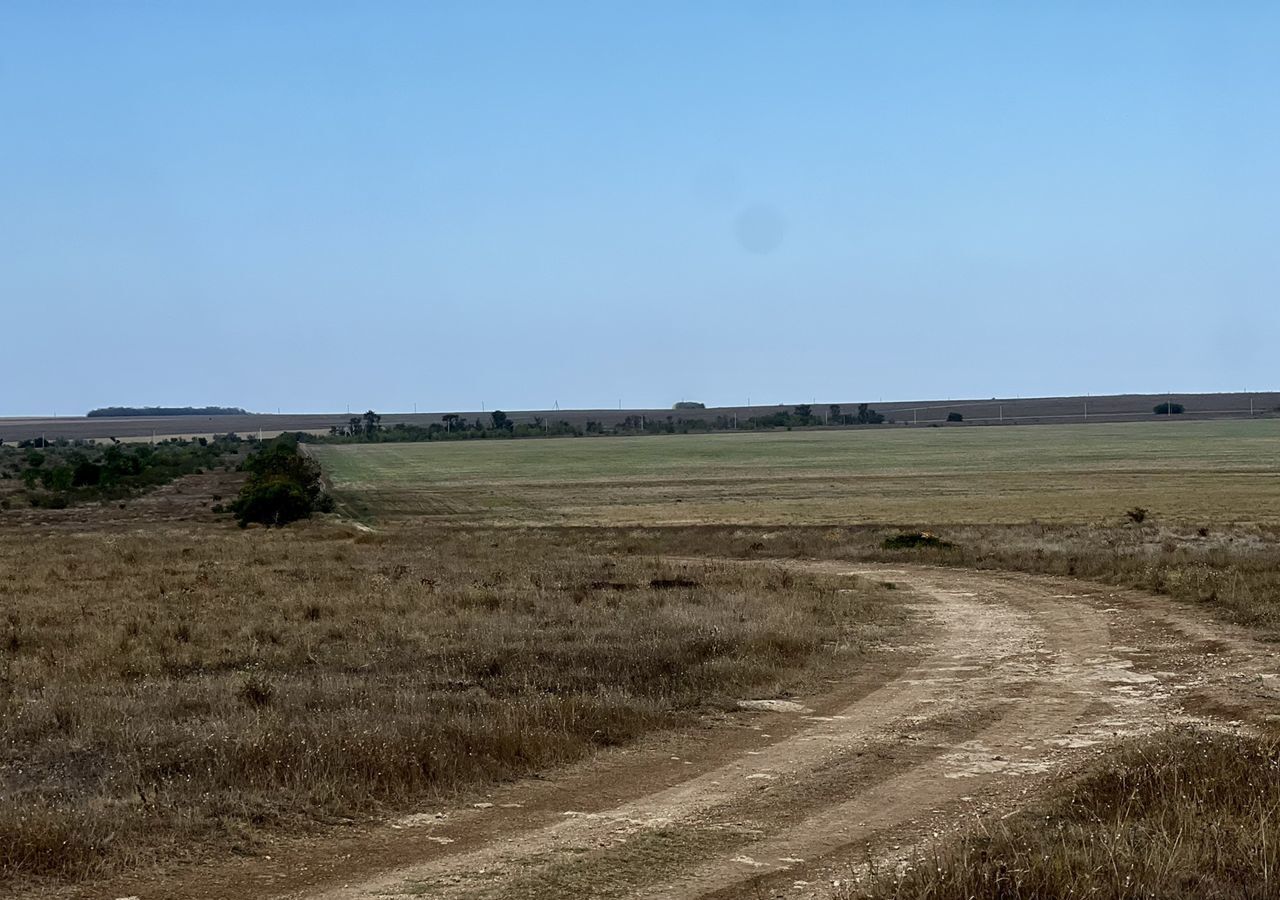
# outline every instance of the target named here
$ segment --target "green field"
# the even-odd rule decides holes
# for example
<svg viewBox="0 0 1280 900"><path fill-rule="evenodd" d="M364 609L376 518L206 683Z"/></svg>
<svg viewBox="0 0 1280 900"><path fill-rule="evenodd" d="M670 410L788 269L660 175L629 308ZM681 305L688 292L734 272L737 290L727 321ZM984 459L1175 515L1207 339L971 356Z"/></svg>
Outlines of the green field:
<svg viewBox="0 0 1280 900"><path fill-rule="evenodd" d="M901 428L620 438L574 438L393 444L311 445L339 498L350 512L372 518L424 517L449 522L595 524L767 523L788 524L883 522L918 523L1094 522L1117 517L1132 506L1146 506L1165 520L1280 523L1280 420L971 428Z"/></svg>

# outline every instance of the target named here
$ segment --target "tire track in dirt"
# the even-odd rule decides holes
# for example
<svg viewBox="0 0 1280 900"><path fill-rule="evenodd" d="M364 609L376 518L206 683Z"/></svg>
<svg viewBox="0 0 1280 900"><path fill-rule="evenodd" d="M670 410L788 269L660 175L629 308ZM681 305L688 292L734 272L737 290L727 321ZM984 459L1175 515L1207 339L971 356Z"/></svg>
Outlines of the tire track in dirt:
<svg viewBox="0 0 1280 900"><path fill-rule="evenodd" d="M308 896L317 900L427 896L446 898L537 897L731 897L769 887L771 895L821 896L837 874L866 854L883 857L900 843L910 843L994 803L1014 803L1051 773L1111 740L1189 718L1179 701L1188 691L1222 683L1196 647L1209 634L1242 647L1241 641L1154 598L1066 580L963 570L789 561L822 573L893 581L920 594L936 628L925 657L901 676L827 716L810 715L798 708L799 730L669 787L650 791L642 781L625 787L630 799L591 813L566 808L560 821L512 833L495 820L489 841L461 853L447 852L366 882ZM1236 658L1265 666L1271 655L1256 646ZM448 820L432 828L426 840L450 841ZM1178 669L1152 673L1173 660Z"/></svg>

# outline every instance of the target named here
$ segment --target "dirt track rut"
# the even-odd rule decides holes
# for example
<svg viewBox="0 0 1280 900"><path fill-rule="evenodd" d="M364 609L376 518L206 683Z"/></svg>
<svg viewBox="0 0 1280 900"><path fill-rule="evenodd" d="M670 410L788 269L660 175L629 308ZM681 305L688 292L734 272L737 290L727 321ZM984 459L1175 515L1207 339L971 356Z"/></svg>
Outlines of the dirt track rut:
<svg viewBox="0 0 1280 900"><path fill-rule="evenodd" d="M863 859L883 859L992 807L1013 808L1044 778L1117 738L1224 710L1265 715L1269 701L1258 674L1275 671L1274 653L1246 637L1151 596L1065 580L947 569L799 562L789 565L894 583L913 591L930 624L930 642L916 663L885 684L819 716L799 704L761 715L756 745L707 766L685 759L670 759L674 771L687 764L690 775L662 783L645 772L583 770L559 784L536 814L520 802L522 786L500 793L491 807L428 813L399 823L419 836L415 861L329 890L280 893L310 900L355 900L420 896L448 898L560 897L688 898L717 896L826 897Z"/></svg>

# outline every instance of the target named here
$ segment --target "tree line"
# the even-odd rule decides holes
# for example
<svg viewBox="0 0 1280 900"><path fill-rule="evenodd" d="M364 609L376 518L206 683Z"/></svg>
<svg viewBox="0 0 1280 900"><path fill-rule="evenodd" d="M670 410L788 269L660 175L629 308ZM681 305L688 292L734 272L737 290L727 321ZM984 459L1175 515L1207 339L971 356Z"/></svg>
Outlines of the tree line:
<svg viewBox="0 0 1280 900"><path fill-rule="evenodd" d="M516 422L502 409L470 419L458 413L443 414L439 421L426 424L409 423L383 424L381 415L371 409L343 424L331 426L327 435L295 434L296 440L339 443L356 442L417 442L421 441L611 435L666 434L827 426L878 425L893 421L864 403L847 412L838 404L830 404L824 412L816 412L810 404L799 404L792 409L746 418L722 414L711 418L689 414L706 408L700 402L680 401L670 414L657 416L632 414L613 424L589 419L580 425L535 415L530 421Z"/></svg>
<svg viewBox="0 0 1280 900"><path fill-rule="evenodd" d="M113 406L93 409L85 415L92 418L107 417L147 417L248 415L247 411L241 408L213 406L199 407L135 407Z"/></svg>

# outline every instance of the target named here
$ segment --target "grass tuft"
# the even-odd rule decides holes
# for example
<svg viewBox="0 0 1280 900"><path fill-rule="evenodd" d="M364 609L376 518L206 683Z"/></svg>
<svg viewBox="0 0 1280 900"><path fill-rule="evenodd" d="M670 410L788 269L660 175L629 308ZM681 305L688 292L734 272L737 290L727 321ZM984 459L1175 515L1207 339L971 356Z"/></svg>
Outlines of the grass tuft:
<svg viewBox="0 0 1280 900"><path fill-rule="evenodd" d="M1180 728L1159 733L1113 750L1094 768L1063 785L1051 799L1007 819L993 821L918 855L903 872L873 874L855 885L845 896L862 900L1034 900L1087 897L1091 900L1128 900L1132 898L1254 900L1280 896L1280 845L1275 836L1280 816L1280 740Z"/></svg>

